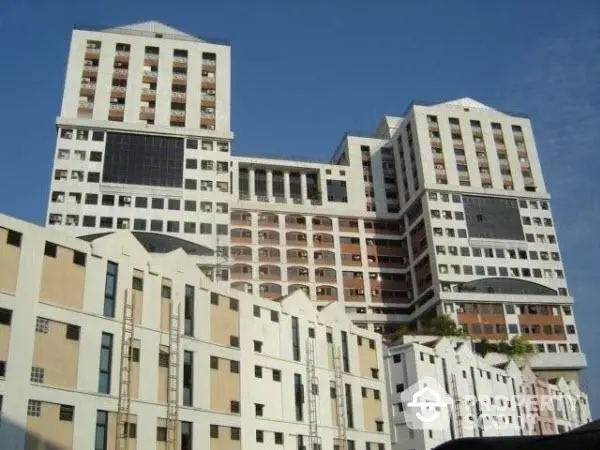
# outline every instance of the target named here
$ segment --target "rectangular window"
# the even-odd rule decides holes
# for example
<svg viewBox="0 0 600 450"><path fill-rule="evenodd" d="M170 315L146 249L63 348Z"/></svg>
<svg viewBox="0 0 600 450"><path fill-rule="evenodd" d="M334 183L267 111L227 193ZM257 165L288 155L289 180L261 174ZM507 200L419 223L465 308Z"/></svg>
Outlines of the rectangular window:
<svg viewBox="0 0 600 450"><path fill-rule="evenodd" d="M193 432L193 426L192 422L188 422L182 421L181 424L181 450L192 450L193 446L193 442L192 438Z"/></svg>
<svg viewBox="0 0 600 450"><path fill-rule="evenodd" d="M293 353L293 357L294 361L300 361L300 343L299 332L298 317L292 317L292 323L291 321L292 329L292 337Z"/></svg>
<svg viewBox="0 0 600 450"><path fill-rule="evenodd" d="M183 402L184 406L193 406L193 352L189 351L184 351L183 372Z"/></svg>
<svg viewBox="0 0 600 450"><path fill-rule="evenodd" d="M217 425L212 425L211 423L210 428L210 437L213 438L219 438L219 426Z"/></svg>
<svg viewBox="0 0 600 450"><path fill-rule="evenodd" d="M108 394L110 393L111 381L112 351L113 341L113 335L109 333L102 333L100 358L99 369L99 373L98 392Z"/></svg>
<svg viewBox="0 0 600 450"><path fill-rule="evenodd" d="M296 421L303 421L303 413L304 395L304 391L302 383L302 378L300 374L294 374L294 387L295 403Z"/></svg>
<svg viewBox="0 0 600 450"><path fill-rule="evenodd" d="M104 304L103 315L109 317L115 317L115 312L116 300L117 286L118 264L108 261L107 266L105 284L105 289Z"/></svg>
<svg viewBox="0 0 600 450"><path fill-rule="evenodd" d="M353 417L353 409L352 398L351 385L349 384L345 384L345 395L347 415L347 424L348 428L354 428Z"/></svg>
<svg viewBox="0 0 600 450"><path fill-rule="evenodd" d="M343 371L347 373L350 371L349 364L349 358L348 345L347 332L343 331L341 333L342 349L342 353Z"/></svg>
<svg viewBox="0 0 600 450"><path fill-rule="evenodd" d="M74 406L68 405L60 405L59 414L59 420L62 421L67 421L71 422L73 421L74 411Z"/></svg>
<svg viewBox="0 0 600 450"><path fill-rule="evenodd" d="M190 285L186 285L185 288L184 322L184 334L188 336L193 336L194 332L194 304L195 292L194 287Z"/></svg>
<svg viewBox="0 0 600 450"><path fill-rule="evenodd" d="M97 411L96 427L95 436L95 446L94 450L107 450L108 416L108 411L98 410Z"/></svg>

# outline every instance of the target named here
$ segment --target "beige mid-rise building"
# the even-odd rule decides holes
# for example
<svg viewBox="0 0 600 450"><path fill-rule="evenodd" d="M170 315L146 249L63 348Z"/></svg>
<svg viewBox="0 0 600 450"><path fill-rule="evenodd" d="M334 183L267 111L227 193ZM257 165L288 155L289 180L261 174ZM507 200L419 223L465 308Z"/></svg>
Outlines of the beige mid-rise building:
<svg viewBox="0 0 600 450"><path fill-rule="evenodd" d="M320 443L322 450L367 448L381 450L390 448L381 335L354 326L338 303L333 302L319 311L303 293L295 292L277 303L231 289L226 284L209 281L198 266L197 256L180 249L161 254L152 253L129 231L114 232L87 241L0 214L0 448L55 449L179 449L183 450L294 449Z"/></svg>

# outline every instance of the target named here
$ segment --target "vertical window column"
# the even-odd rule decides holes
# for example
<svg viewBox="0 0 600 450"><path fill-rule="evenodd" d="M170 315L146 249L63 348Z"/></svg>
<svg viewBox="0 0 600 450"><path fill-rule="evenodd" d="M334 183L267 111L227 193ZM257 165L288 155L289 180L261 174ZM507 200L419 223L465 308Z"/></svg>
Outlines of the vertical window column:
<svg viewBox="0 0 600 450"><path fill-rule="evenodd" d="M184 334L188 336L194 336L194 307L195 293L194 286L186 285L185 288L185 294L184 317Z"/></svg>
<svg viewBox="0 0 600 450"><path fill-rule="evenodd" d="M182 421L181 424L181 450L192 450L193 446L193 426L192 422L188 422Z"/></svg>
<svg viewBox="0 0 600 450"><path fill-rule="evenodd" d="M108 411L98 410L97 411L96 427L95 436L95 445L94 450L107 450L108 425Z"/></svg>
<svg viewBox="0 0 600 450"><path fill-rule="evenodd" d="M113 345L113 335L109 333L102 333L99 367L99 373L98 392L108 394L110 394L111 380L112 355Z"/></svg>
<svg viewBox="0 0 600 450"><path fill-rule="evenodd" d="M303 415L304 393L304 389L302 383L302 376L299 374L294 374L294 387L295 405L296 421L303 421Z"/></svg>
<svg viewBox="0 0 600 450"><path fill-rule="evenodd" d="M343 371L347 373L350 372L349 361L348 343L347 332L343 331L341 333L342 351L342 355Z"/></svg>
<svg viewBox="0 0 600 450"><path fill-rule="evenodd" d="M353 407L352 398L351 385L349 384L345 384L345 401L347 413L347 424L348 428L354 428L353 415Z"/></svg>
<svg viewBox="0 0 600 450"><path fill-rule="evenodd" d="M193 364L193 352L189 351L184 351L183 372L183 404L186 406L193 406L193 371L194 373Z"/></svg>
<svg viewBox="0 0 600 450"><path fill-rule="evenodd" d="M298 317L292 317L291 321L292 331L292 335L293 355L294 361L300 361L300 347L299 330Z"/></svg>
<svg viewBox="0 0 600 450"><path fill-rule="evenodd" d="M117 286L118 268L118 264L108 261L107 266L105 284L105 293L104 300L103 315L109 317L115 317L116 302Z"/></svg>

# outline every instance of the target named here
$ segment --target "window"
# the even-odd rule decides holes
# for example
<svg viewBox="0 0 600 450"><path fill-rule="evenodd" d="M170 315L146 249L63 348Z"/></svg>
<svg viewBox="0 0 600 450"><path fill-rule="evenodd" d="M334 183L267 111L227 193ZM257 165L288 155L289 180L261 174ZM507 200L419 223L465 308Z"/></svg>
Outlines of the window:
<svg viewBox="0 0 600 450"><path fill-rule="evenodd" d="M229 300L229 306L230 310L237 311L239 310L239 302L237 299L231 298Z"/></svg>
<svg viewBox="0 0 600 450"><path fill-rule="evenodd" d="M97 413L96 425L95 438L95 450L107 450L108 418L108 412L106 411L98 410Z"/></svg>
<svg viewBox="0 0 600 450"><path fill-rule="evenodd" d="M110 392L111 383L110 376L111 378L112 355L113 335L109 333L102 333L100 358L99 369L99 373L98 392L109 394Z"/></svg>
<svg viewBox="0 0 600 450"><path fill-rule="evenodd" d="M240 402L238 401L232 400L230 403L230 412L238 414L240 413Z"/></svg>
<svg viewBox="0 0 600 450"><path fill-rule="evenodd" d="M262 417L264 413L264 404L261 404L255 403L255 415L258 417Z"/></svg>
<svg viewBox="0 0 600 450"><path fill-rule="evenodd" d="M197 181L193 179L185 179L184 184L185 189L192 190L196 190L197 188Z"/></svg>
<svg viewBox="0 0 600 450"><path fill-rule="evenodd" d="M261 353L262 351L262 347L263 343L260 341L254 340L253 343L254 351L258 353Z"/></svg>
<svg viewBox="0 0 600 450"><path fill-rule="evenodd" d="M167 440L167 428L165 427L157 427L156 430L156 440L159 442L166 442Z"/></svg>
<svg viewBox="0 0 600 450"><path fill-rule="evenodd" d="M273 381L280 382L281 380L281 371L277 369L273 369L272 375Z"/></svg>
<svg viewBox="0 0 600 450"><path fill-rule="evenodd" d="M30 400L32 399L28 400L27 411L27 416L34 417L40 417L41 415L41 401L37 400Z"/></svg>
<svg viewBox="0 0 600 450"><path fill-rule="evenodd" d="M239 337L237 336L230 336L230 346L232 347L239 348Z"/></svg>
<svg viewBox="0 0 600 450"><path fill-rule="evenodd" d="M401 356L400 354L396 354L394 355L393 356L393 363L400 363L401 361Z"/></svg>
<svg viewBox="0 0 600 450"><path fill-rule="evenodd" d="M293 357L294 361L300 361L300 343L299 332L298 317L292 317L291 320L292 333L292 337Z"/></svg>
<svg viewBox="0 0 600 450"><path fill-rule="evenodd" d="M100 179L100 175L99 172L88 172L87 179L88 182L93 183L99 183Z"/></svg>
<svg viewBox="0 0 600 450"><path fill-rule="evenodd" d="M193 376L194 372L193 367L193 352L184 350L183 359L183 404L186 406L193 406Z"/></svg>
<svg viewBox="0 0 600 450"><path fill-rule="evenodd" d="M59 420L62 421L67 421L71 422L73 421L74 411L74 406L68 405L60 405L59 414Z"/></svg>
<svg viewBox="0 0 600 450"><path fill-rule="evenodd" d="M230 372L233 373L239 373L239 361L231 360L230 361Z"/></svg>
<svg viewBox="0 0 600 450"><path fill-rule="evenodd" d="M228 235L228 225L226 224L217 224L216 229L217 235L222 235L220 236L227 235Z"/></svg>
<svg viewBox="0 0 600 450"><path fill-rule="evenodd" d="M341 332L342 350L342 356L343 368L344 372L348 373L350 371L349 362L348 342L347 337L347 333L344 331Z"/></svg>
<svg viewBox="0 0 600 450"><path fill-rule="evenodd" d="M262 378L262 367L257 365L255 365L254 370L255 378Z"/></svg>
<svg viewBox="0 0 600 450"><path fill-rule="evenodd" d="M300 374L294 374L294 387L295 403L296 421L303 421L303 415L304 393L302 381L302 378Z"/></svg>
<svg viewBox="0 0 600 450"><path fill-rule="evenodd" d="M39 383L43 383L44 381L44 369L39 367L32 367L31 370L30 377L30 381L32 382Z"/></svg>
<svg viewBox="0 0 600 450"><path fill-rule="evenodd" d="M354 428L353 417L353 409L352 398L351 385L349 384L345 384L345 396L346 404L347 420L347 424L348 428Z"/></svg>
<svg viewBox="0 0 600 450"><path fill-rule="evenodd" d="M104 304L103 315L109 317L114 317L115 315L116 296L117 290L117 284L118 264L108 261L107 266L105 282L105 287Z"/></svg>
<svg viewBox="0 0 600 450"><path fill-rule="evenodd" d="M260 318L261 316L261 310L259 306L257 305L253 305L253 313L254 317Z"/></svg>
<svg viewBox="0 0 600 450"><path fill-rule="evenodd" d="M264 442L264 432L261 430L256 430L256 442L257 442L261 443Z"/></svg>
<svg viewBox="0 0 600 450"><path fill-rule="evenodd" d="M150 225L150 229L151 231L162 232L163 228L163 221L159 220L151 220Z"/></svg>
<svg viewBox="0 0 600 450"><path fill-rule="evenodd" d="M283 433L281 432L275 432L274 435L274 443L277 445L283 445L284 443Z"/></svg>
<svg viewBox="0 0 600 450"><path fill-rule="evenodd" d="M180 228L180 225L178 221L167 221L167 232L171 232L178 233Z"/></svg>
<svg viewBox="0 0 600 450"><path fill-rule="evenodd" d="M80 332L80 327L75 325L67 324L66 327L66 336L65 334L66 339L78 341L79 340Z"/></svg>
<svg viewBox="0 0 600 450"><path fill-rule="evenodd" d="M279 315L277 311L271 310L271 321L275 322L279 322Z"/></svg>
<svg viewBox="0 0 600 450"><path fill-rule="evenodd" d="M148 199L145 197L136 197L135 200L135 207L138 208L147 208L148 206Z"/></svg>
<svg viewBox="0 0 600 450"><path fill-rule="evenodd" d="M192 450L193 444L192 438L193 432L193 426L192 422L188 422L182 421L181 424L181 450Z"/></svg>
<svg viewBox="0 0 600 450"><path fill-rule="evenodd" d="M219 438L219 429L218 425L212 425L211 423L210 428L210 437L213 438Z"/></svg>
<svg viewBox="0 0 600 450"><path fill-rule="evenodd" d="M168 199L168 210L180 210L180 200L178 199Z"/></svg>
<svg viewBox="0 0 600 450"><path fill-rule="evenodd" d="M231 427L230 432L230 436L231 440L234 440L239 441L240 439L240 428L235 427Z"/></svg>

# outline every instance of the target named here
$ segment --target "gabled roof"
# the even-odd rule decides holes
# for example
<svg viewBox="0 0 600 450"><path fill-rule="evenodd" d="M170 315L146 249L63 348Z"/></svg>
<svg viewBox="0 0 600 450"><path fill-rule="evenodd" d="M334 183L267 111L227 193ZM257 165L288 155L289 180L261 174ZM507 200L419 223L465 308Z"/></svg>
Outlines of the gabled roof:
<svg viewBox="0 0 600 450"><path fill-rule="evenodd" d="M102 30L104 32L119 32L126 31L141 32L162 34L169 37L176 38L177 37L188 40L193 40L199 42L207 42L197 37L181 31L165 24L154 20L137 23L114 27Z"/></svg>

